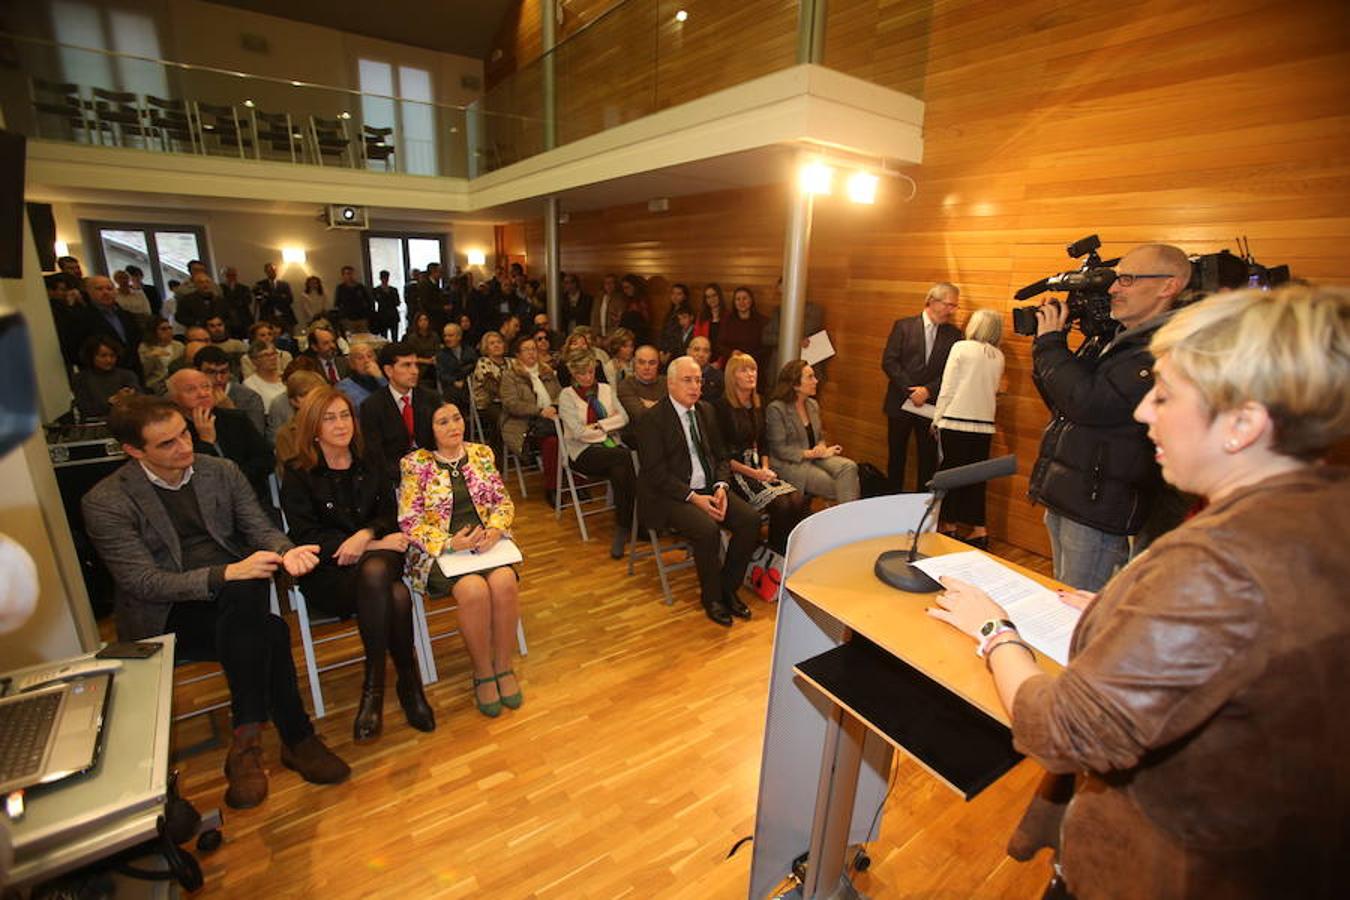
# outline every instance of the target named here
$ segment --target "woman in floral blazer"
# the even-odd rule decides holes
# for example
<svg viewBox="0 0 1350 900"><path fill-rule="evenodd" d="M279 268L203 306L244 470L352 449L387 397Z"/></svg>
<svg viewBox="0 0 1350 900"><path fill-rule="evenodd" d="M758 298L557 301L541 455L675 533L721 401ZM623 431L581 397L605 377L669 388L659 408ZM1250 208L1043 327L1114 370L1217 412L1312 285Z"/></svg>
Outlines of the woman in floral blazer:
<svg viewBox="0 0 1350 900"><path fill-rule="evenodd" d="M413 589L427 596L452 595L458 607L459 628L472 662L475 697L479 710L489 716L499 716L502 707L519 708L524 699L511 665L519 616L518 577L509 565L448 579L434 563L442 553L468 551L485 552L507 533L514 518L514 507L494 464L492 450L487 446L464 442L465 421L455 405L447 402L437 409L432 421L436 450L419 449L402 458L399 494L399 527L409 538L407 556Z"/></svg>

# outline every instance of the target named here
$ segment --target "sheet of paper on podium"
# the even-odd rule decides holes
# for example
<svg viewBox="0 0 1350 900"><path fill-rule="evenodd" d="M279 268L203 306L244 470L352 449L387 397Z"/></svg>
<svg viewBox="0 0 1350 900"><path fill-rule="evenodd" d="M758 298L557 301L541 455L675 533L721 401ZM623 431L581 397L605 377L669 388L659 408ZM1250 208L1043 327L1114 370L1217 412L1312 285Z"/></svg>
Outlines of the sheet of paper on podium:
<svg viewBox="0 0 1350 900"><path fill-rule="evenodd" d="M1070 640L1082 611L1061 602L1053 591L978 550L930 557L914 564L935 579L950 576L972 584L981 589L1006 611L1023 638L1035 648L1063 665L1067 664Z"/></svg>
<svg viewBox="0 0 1350 900"><path fill-rule="evenodd" d="M510 539L503 537L489 550L480 554L467 550L445 553L437 558L437 563L446 577L450 578L521 562L523 558L518 546Z"/></svg>
<svg viewBox="0 0 1350 900"><path fill-rule="evenodd" d="M822 330L808 337L806 346L802 350L800 358L809 365L815 365L836 355L836 352L826 331Z"/></svg>

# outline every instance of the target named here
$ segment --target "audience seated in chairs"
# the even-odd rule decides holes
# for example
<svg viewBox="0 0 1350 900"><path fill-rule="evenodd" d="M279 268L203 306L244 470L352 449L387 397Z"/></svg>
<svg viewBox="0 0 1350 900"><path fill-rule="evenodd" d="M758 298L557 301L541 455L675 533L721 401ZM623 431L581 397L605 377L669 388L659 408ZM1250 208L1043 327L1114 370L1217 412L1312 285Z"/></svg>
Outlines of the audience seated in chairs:
<svg viewBox="0 0 1350 900"><path fill-rule="evenodd" d="M387 386L387 380L383 376L377 357L378 350L376 344L369 341L354 341L350 346L348 357L349 368L346 376L337 383L336 387L348 396L358 409L367 397L376 391Z"/></svg>
<svg viewBox="0 0 1350 900"><path fill-rule="evenodd" d="M328 383L317 370L317 365L312 358L301 355L294 358L282 373L283 381L287 384L288 392L285 398L277 397L266 408L267 430L266 437L269 445L275 445L277 433L281 427L291 420L299 404L298 400L290 390L291 376L302 371L316 375L323 384Z"/></svg>
<svg viewBox="0 0 1350 900"><path fill-rule="evenodd" d="M464 341L463 329L459 324L451 322L442 327L442 347L437 351L435 364L436 368L437 382L442 399L456 403L465 417L469 415L470 392L469 379L478 361L478 353Z"/></svg>
<svg viewBox="0 0 1350 900"><path fill-rule="evenodd" d="M712 362L712 347L707 337L697 336L690 340L687 349L687 354L700 365L703 379L703 388L702 399L712 402L724 395L725 389L724 373Z"/></svg>
<svg viewBox="0 0 1350 900"><path fill-rule="evenodd" d="M589 352L596 360L595 380L609 384L606 366L610 363L610 356L606 351L596 346L590 326L577 326L568 336L563 345L560 355L563 359L573 352ZM557 372L560 382L564 386L570 385L570 373L565 367Z"/></svg>
<svg viewBox="0 0 1350 900"><path fill-rule="evenodd" d="M276 473L279 480L284 477L285 469L298 455L298 423L294 416L302 406L305 398L315 390L328 386L322 376L311 370L303 369L295 372L286 380L287 387L286 394L279 400L286 406L287 416L272 434L272 442L276 463Z"/></svg>
<svg viewBox="0 0 1350 900"><path fill-rule="evenodd" d="M589 350L573 350L565 360L572 375L572 384L560 393L558 407L564 430L564 448L573 470L598 479L608 479L612 488L616 524L610 555L615 559L622 558L631 530L636 478L630 451L619 441L619 434L628 422L628 417L610 385L599 383L595 380L596 358Z"/></svg>
<svg viewBox="0 0 1350 900"><path fill-rule="evenodd" d="M287 368L291 364L293 357L289 351L281 348L278 343L278 337L281 332L279 325L269 321L256 321L249 327L249 342L261 341L277 348L278 357L277 362L278 370L284 374ZM241 374L245 379L255 371L250 356L246 355L240 359Z"/></svg>
<svg viewBox="0 0 1350 900"><path fill-rule="evenodd" d="M351 771L316 735L299 695L287 623L268 611L270 579L279 567L298 578L318 565L316 545L297 546L272 526L236 465L210 455L193 454L193 437L182 414L167 400L138 396L121 405L110 419L110 429L131 460L97 485L82 501L88 534L116 583L116 615L119 640L133 641L168 632L176 635L178 658L220 661L229 684L234 733L225 763L227 805L245 809L262 803L268 791L260 731L270 717L282 741L281 762L311 782L325 784L345 781Z"/></svg>
<svg viewBox="0 0 1350 900"><path fill-rule="evenodd" d="M297 454L287 465L281 487L281 501L292 540L318 546L318 565L298 581L310 607L345 618L356 614L365 656L361 698L352 729L356 742L371 740L381 733L387 650L397 673L396 693L410 725L420 731L434 731L434 715L423 694L415 652L411 597L402 579L408 539L398 527L395 487L380 471L369 468L362 457L363 445L355 407L348 395L330 386L310 392L296 417Z"/></svg>
<svg viewBox="0 0 1350 900"><path fill-rule="evenodd" d="M480 341L479 354L474 367L474 402L479 411L487 418L491 418L495 421L499 417L500 399L500 383L509 364L505 340L498 331L486 331Z"/></svg>
<svg viewBox="0 0 1350 900"><path fill-rule="evenodd" d="M177 406L187 421L197 454L227 458L237 465L263 503L270 503L270 492L267 481L273 467L273 453L242 411L218 406L215 391L210 378L200 370L184 368L170 376L167 382L167 395Z"/></svg>
<svg viewBox="0 0 1350 900"><path fill-rule="evenodd" d="M817 380L811 366L799 359L788 362L781 370L766 412L766 438L772 467L785 480L807 495L827 498L842 503L858 499L860 495L858 467L854 461L841 455L842 446L824 441L818 402L815 398Z"/></svg>
<svg viewBox="0 0 1350 900"><path fill-rule="evenodd" d="M127 398L141 393L141 383L135 372L116 365L123 354L123 347L115 338L105 334L94 334L86 339L80 351L81 367L72 380L75 407L85 419L101 419L107 417L111 409Z"/></svg>
<svg viewBox="0 0 1350 900"><path fill-rule="evenodd" d="M730 470L717 437L716 417L709 405L699 400L701 377L697 363L685 356L672 361L666 373L670 393L637 423L641 477L639 481L639 518L645 527L674 529L691 542L706 616L719 625L731 626L733 616L750 619L750 609L738 598L738 591L759 538L760 518L753 508L728 490ZM731 532L724 562L719 560L721 528Z"/></svg>
<svg viewBox="0 0 1350 900"><path fill-rule="evenodd" d="M514 355L501 380L500 393L503 412L501 430L504 445L518 457L525 457L527 437L539 449L543 464L547 500L551 503L556 477L557 430L554 421L558 415L557 404L561 386L555 372L545 364L538 362L536 345L530 337L518 337L512 349Z"/></svg>
<svg viewBox="0 0 1350 900"><path fill-rule="evenodd" d="M419 375L416 354L410 346L402 342L394 342L381 347L377 358L388 384L386 388L372 393L360 406L361 429L366 436L365 450L369 467L381 473L391 483L398 483L400 459L412 449L434 447L431 425L432 415L441 402L433 392L418 385Z"/></svg>
<svg viewBox="0 0 1350 900"><path fill-rule="evenodd" d="M349 373L349 363L347 358L341 355L338 340L338 333L327 321L312 323L307 335L309 345L302 355L312 358L317 364L320 373L330 385L335 385Z"/></svg>
<svg viewBox="0 0 1350 900"><path fill-rule="evenodd" d="M493 462L493 452L488 446L464 442L465 422L456 405L447 402L436 409L432 422L434 448L417 449L402 459L398 514L399 526L409 539L408 560L413 589L428 597L451 595L456 602L459 630L471 660L475 703L482 714L497 717L503 708L519 709L524 698L512 665L519 614L518 575L509 565L448 579L434 561L444 552L487 551L508 532L514 518L514 505Z"/></svg>
<svg viewBox="0 0 1350 900"><path fill-rule="evenodd" d="M767 513L769 520L768 544L775 552L785 556L788 537L794 527L810 512L808 498L804 493L781 479L771 467L765 436L765 415L756 387L758 376L756 363L748 354L734 353L726 366L726 388L724 394L713 401L731 472L730 484L734 492L758 511Z"/></svg>

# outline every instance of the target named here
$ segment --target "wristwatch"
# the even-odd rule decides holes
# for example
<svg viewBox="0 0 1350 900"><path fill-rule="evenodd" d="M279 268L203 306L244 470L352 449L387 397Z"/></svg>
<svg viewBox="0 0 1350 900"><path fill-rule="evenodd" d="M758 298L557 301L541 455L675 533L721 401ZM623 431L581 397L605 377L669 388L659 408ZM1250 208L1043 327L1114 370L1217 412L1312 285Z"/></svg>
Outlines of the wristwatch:
<svg viewBox="0 0 1350 900"><path fill-rule="evenodd" d="M1016 632L1016 625L1008 619L991 619L984 622L977 631L977 636L979 643L976 650L977 656L983 657L991 641L997 636L1007 632Z"/></svg>

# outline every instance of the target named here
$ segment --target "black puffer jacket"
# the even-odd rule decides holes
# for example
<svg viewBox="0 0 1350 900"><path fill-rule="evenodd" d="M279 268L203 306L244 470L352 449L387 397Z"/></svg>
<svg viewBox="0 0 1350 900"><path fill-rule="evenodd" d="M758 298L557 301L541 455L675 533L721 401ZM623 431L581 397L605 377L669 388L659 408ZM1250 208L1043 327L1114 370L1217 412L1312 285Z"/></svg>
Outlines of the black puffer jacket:
<svg viewBox="0 0 1350 900"><path fill-rule="evenodd" d="M1033 380L1054 417L1046 428L1030 482L1030 499L1069 519L1108 533L1130 535L1139 531L1163 482L1145 426L1133 420L1133 411L1153 385L1153 358L1147 348L1152 335L1171 316L1167 313L1122 334L1102 351L1100 345L1088 342L1076 354L1069 350L1064 332L1036 337L1033 346Z"/></svg>

